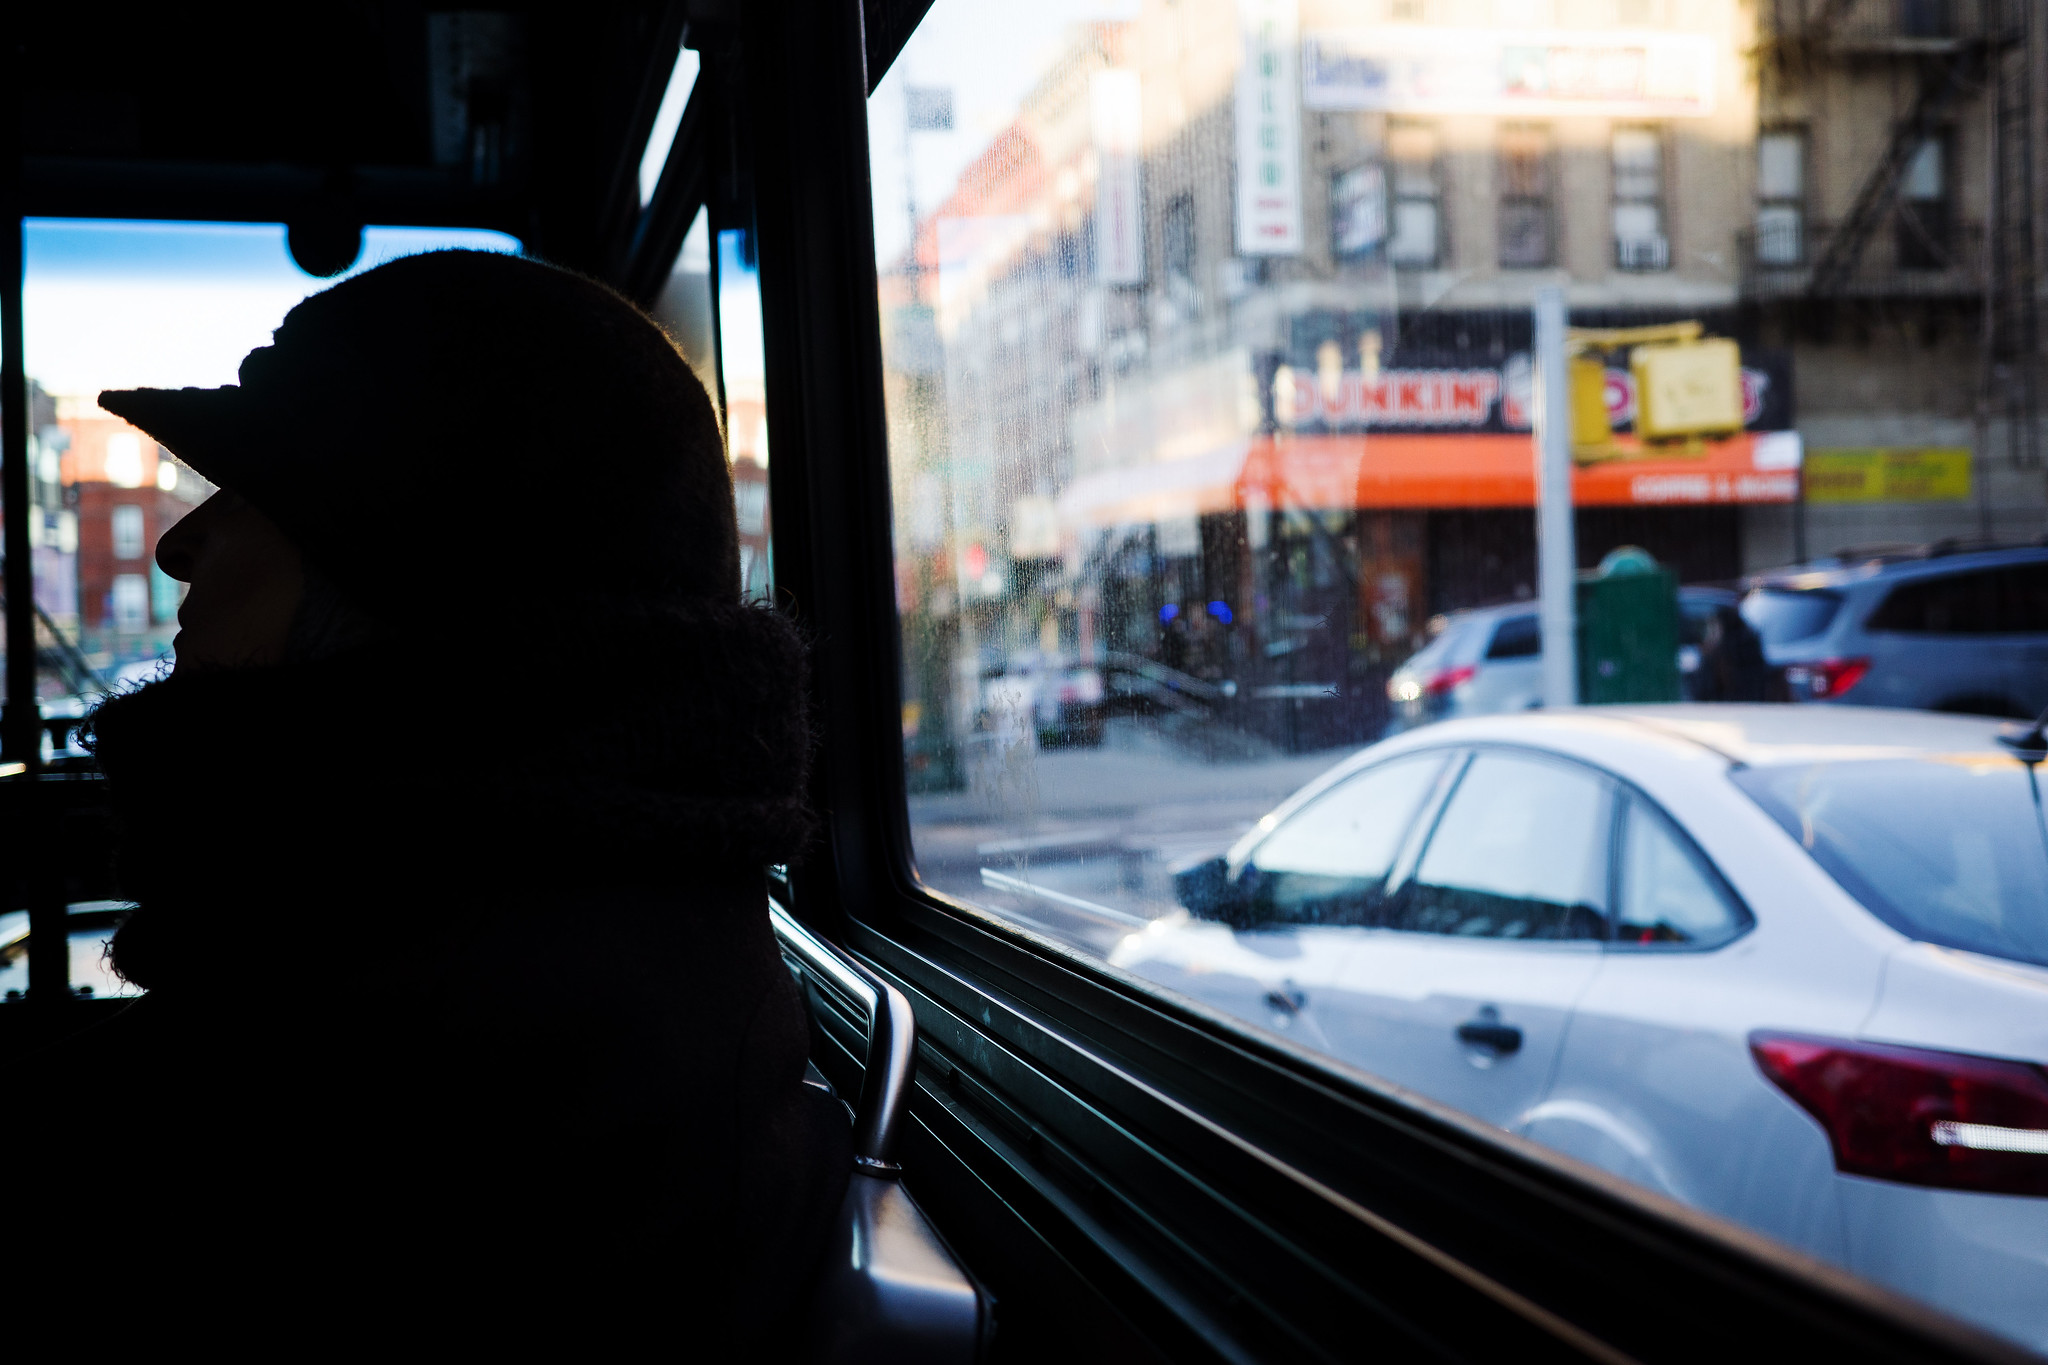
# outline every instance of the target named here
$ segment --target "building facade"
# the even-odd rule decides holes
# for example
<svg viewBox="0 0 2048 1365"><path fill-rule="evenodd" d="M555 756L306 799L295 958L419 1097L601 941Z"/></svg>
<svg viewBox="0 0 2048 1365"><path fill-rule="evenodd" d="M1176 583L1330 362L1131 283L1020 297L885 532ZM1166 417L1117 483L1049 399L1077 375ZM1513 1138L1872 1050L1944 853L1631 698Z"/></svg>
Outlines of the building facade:
<svg viewBox="0 0 2048 1365"><path fill-rule="evenodd" d="M61 399L57 405L57 429L61 434L60 476L75 528L76 642L88 662L104 676L128 666L142 665L168 654L184 587L156 565L155 549L161 535L214 490L206 481L175 461L148 436L84 399Z"/></svg>
<svg viewBox="0 0 2048 1365"><path fill-rule="evenodd" d="M913 250L882 268L900 538L913 553L899 593L914 639L951 657L917 665L905 725L977 714L977 678L1021 656L1139 655L1232 690L1242 722L1292 746L1368 737L1385 721L1385 673L1423 641L1433 615L1534 592L1531 309L1539 290L1562 289L1574 325L1612 329L1691 320L1741 346L1745 427L1680 450L1636 441L1629 350L1607 354L1606 404L1629 458L1578 471L1578 557L1588 566L1619 544L1643 545L1690 582L1719 582L1848 544L1968 534L2034 536L2048 507L1983 342L1993 262L1986 180L1992 149L1971 129L2038 82L2035 45L1983 6L1906 0L1641 0L1141 0L1116 21L1081 25L935 210L918 215ZM2000 323L2000 373L2038 365L2038 336L2010 318ZM1844 25L1821 43L1807 10ZM1887 169L1872 208L1871 159Z"/></svg>

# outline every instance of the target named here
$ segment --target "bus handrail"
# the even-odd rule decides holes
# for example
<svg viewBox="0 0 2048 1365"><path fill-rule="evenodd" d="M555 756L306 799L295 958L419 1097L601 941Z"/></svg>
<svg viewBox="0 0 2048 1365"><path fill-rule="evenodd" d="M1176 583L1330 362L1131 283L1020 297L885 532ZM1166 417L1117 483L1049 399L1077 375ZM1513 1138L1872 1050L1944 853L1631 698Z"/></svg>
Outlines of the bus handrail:
<svg viewBox="0 0 2048 1365"><path fill-rule="evenodd" d="M907 995L801 924L771 897L769 901L771 924L781 947L805 968L866 1008L868 1043L859 1100L855 1108L853 1144L856 1169L891 1179L901 1171L894 1157L915 1072L916 1020Z"/></svg>

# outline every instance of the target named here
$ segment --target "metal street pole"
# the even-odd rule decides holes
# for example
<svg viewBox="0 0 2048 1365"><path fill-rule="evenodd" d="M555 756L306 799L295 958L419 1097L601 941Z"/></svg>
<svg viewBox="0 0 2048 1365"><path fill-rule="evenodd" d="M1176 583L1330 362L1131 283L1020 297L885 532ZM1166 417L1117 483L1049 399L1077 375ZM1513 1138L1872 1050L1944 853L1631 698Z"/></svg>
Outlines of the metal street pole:
<svg viewBox="0 0 2048 1365"><path fill-rule="evenodd" d="M1573 524L1571 439L1566 344L1567 317L1563 290L1552 286L1538 291L1534 307L1535 352L1534 359L1535 399L1534 448L1537 478L1537 549L1543 704L1551 708L1577 703L1577 669L1575 627L1576 556Z"/></svg>

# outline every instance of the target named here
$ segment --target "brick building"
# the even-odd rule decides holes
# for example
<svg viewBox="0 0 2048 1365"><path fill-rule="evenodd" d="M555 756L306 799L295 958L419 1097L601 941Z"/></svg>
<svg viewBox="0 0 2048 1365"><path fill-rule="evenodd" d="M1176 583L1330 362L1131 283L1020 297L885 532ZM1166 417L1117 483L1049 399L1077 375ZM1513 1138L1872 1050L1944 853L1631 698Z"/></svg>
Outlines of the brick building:
<svg viewBox="0 0 2048 1365"><path fill-rule="evenodd" d="M183 586L157 568L154 556L159 537L214 490L202 479L170 459L150 437L84 400L62 400L58 407L58 426L69 441L61 456L61 478L76 519L76 593L80 647L102 672L160 656L169 650Z"/></svg>

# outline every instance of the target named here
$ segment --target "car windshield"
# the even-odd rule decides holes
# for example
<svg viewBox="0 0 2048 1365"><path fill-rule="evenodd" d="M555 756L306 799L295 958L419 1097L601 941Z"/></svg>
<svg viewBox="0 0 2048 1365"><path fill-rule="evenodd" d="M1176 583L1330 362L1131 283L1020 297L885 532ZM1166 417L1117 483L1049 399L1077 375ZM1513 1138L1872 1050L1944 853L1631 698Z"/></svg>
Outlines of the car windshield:
<svg viewBox="0 0 2048 1365"><path fill-rule="evenodd" d="M1842 597L1833 591L1816 589L1797 590L1773 588L1760 588L1748 593L1741 605L1741 613L1768 647L1809 639L1826 630L1841 606Z"/></svg>
<svg viewBox="0 0 2048 1365"><path fill-rule="evenodd" d="M2048 833L2044 831L2035 777L2025 764L1998 755L1966 754L1751 768L1736 772L1733 780L1789 832L1846 890L1891 926L1919 940L2048 966Z"/></svg>

